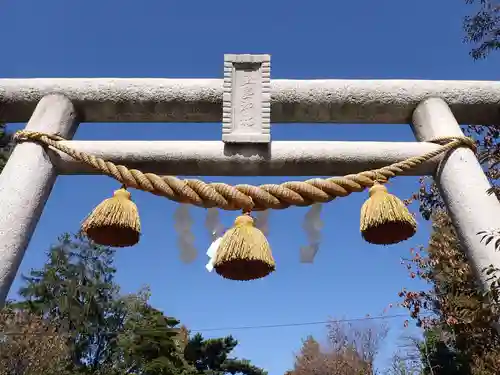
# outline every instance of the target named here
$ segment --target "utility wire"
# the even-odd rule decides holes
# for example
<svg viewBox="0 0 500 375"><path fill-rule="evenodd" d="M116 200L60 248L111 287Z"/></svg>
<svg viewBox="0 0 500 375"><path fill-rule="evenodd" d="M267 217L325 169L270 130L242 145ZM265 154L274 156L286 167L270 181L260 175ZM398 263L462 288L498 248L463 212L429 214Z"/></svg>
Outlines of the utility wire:
<svg viewBox="0 0 500 375"><path fill-rule="evenodd" d="M405 317L410 318L409 314L395 314L391 315L368 316L358 318L342 319L336 319L319 321L288 323L281 324L261 325L242 326L224 327L211 328L191 329L189 330L193 332L207 332L229 330L239 330L262 329L269 329L285 327L305 326L314 325L322 325L330 323L346 323L359 321L378 320L385 320ZM436 293L431 290L424 292L431 297L440 297L452 293L452 291L448 292ZM455 292L476 292L479 290L475 288L470 288L466 289L458 290ZM422 312L418 314L421 317L431 316L435 313L429 312Z"/></svg>
<svg viewBox="0 0 500 375"><path fill-rule="evenodd" d="M409 318L408 314L396 314L392 315L368 316L364 317L345 319L335 319L320 321L301 322L280 324L262 325L239 326L210 328L193 329L189 329L190 332L205 332L224 331L228 330L232 331L239 330L268 329L292 327L318 325L325 325L331 323L344 323L364 321L385 320L399 318ZM21 336L26 335L35 336L47 334L44 332L14 332L0 332L0 339L2 335L9 336ZM117 332L108 332L112 334Z"/></svg>
<svg viewBox="0 0 500 375"><path fill-rule="evenodd" d="M210 328L194 329L190 329L190 331L195 332L206 332L228 330L239 330L262 329L268 329L286 327L306 326L313 325L323 325L331 323L344 323L360 321L379 320L384 320L391 319L400 318L404 317L409 318L409 314L396 314L394 315L369 316L360 318L340 319L306 322L289 323L281 324L263 325L241 326L237 326L221 328Z"/></svg>
<svg viewBox="0 0 500 375"><path fill-rule="evenodd" d="M400 318L410 318L409 314L394 314L392 315L366 316L365 317L342 319L332 319L328 320L304 322L286 323L278 324L260 325L238 326L234 326L210 328L190 329L188 331L201 333L204 332L229 331L264 329L269 329L318 325L325 325L331 323L344 323L365 321L386 320ZM0 339L2 335L8 336L21 335L43 335L44 333L38 333L34 332L30 333L14 332L0 332ZM436 293L431 290L424 292L429 294L430 297L438 297L450 294L446 292ZM471 289L456 290L460 292L477 292L476 288L470 288ZM431 312L423 312L418 314L421 316L430 316L435 315ZM116 332L108 332L112 334Z"/></svg>

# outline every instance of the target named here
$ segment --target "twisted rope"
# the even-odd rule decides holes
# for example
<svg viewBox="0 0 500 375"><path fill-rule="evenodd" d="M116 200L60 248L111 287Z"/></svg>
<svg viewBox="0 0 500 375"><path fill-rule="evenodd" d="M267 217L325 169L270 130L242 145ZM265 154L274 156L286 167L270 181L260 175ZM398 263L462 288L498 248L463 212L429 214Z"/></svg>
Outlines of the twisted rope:
<svg viewBox="0 0 500 375"><path fill-rule="evenodd" d="M151 173L146 173L107 161L89 154L72 149L61 143L65 139L57 135L52 135L40 132L22 130L13 135L16 142L32 142L61 151L76 160L84 163L99 171L103 174L112 177L126 186L138 189L182 203L187 203L197 206L207 208L217 207L226 210L248 210L283 209L293 206L308 206L313 204L330 202L337 197L347 196L354 192L360 192L372 186L376 182L386 182L391 178L410 170L439 155L460 147L467 147L475 151L476 146L473 140L467 137L441 137L429 141L442 145L434 151L380 168L342 177L316 178L303 181L291 181L280 184L266 184L258 186L243 184L233 186L222 183L206 183L197 179L182 179L172 176L161 176Z"/></svg>

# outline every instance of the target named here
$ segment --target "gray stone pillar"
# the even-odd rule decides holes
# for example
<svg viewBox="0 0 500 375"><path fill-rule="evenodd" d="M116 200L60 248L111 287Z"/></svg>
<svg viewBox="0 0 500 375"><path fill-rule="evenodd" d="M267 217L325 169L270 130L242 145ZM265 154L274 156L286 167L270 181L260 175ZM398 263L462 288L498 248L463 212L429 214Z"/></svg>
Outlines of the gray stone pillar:
<svg viewBox="0 0 500 375"><path fill-rule="evenodd" d="M476 234L480 231L500 228L500 203L494 195L486 193L491 186L472 150L465 148L460 148L450 153L442 162L435 173L434 178L454 224L460 241L473 269L484 288L487 288L486 276L482 270L492 264L500 269L500 252L495 251L493 241L487 246L480 242L481 237ZM418 105L413 114L413 131L419 142L442 136L463 136L463 132L445 101L439 98L429 98Z"/></svg>
<svg viewBox="0 0 500 375"><path fill-rule="evenodd" d="M28 245L56 179L57 173L48 156L40 145L27 142L16 146L12 153L8 162L0 176L0 308L4 304L10 288L16 275ZM76 114L72 103L65 97L61 95L49 95L41 99L26 126L26 130L39 131L53 134L57 133L65 138L71 139L77 129Z"/></svg>

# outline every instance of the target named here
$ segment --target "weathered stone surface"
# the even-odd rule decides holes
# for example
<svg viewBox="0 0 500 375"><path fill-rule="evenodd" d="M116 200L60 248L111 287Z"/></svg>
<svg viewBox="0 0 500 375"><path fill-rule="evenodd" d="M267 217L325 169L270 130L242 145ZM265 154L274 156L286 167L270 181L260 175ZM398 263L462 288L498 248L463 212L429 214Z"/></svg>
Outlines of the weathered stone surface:
<svg viewBox="0 0 500 375"><path fill-rule="evenodd" d="M230 143L269 143L271 139L270 132L270 55L238 55L226 54L224 58L223 110L222 121L222 141Z"/></svg>
<svg viewBox="0 0 500 375"><path fill-rule="evenodd" d="M34 143L26 142L16 146L0 176L0 306L2 306L8 293L23 258L26 249L42 213L45 204L49 197L57 176L57 171L43 147ZM75 110L71 102L62 95L50 95L41 99L26 126L26 130L45 132L51 134L57 133L65 138L72 139L77 127Z"/></svg>
<svg viewBox="0 0 500 375"><path fill-rule="evenodd" d="M271 123L340 123L407 124L411 122L412 112L422 100L431 97L441 97L450 107L459 124L500 124L500 81L443 81L421 80L332 80L271 80ZM43 78L39 79L0 79L0 122L26 122L30 117L37 103L43 96L53 93L62 93L73 102L82 122L220 122L222 118L223 79L173 79L151 78Z"/></svg>

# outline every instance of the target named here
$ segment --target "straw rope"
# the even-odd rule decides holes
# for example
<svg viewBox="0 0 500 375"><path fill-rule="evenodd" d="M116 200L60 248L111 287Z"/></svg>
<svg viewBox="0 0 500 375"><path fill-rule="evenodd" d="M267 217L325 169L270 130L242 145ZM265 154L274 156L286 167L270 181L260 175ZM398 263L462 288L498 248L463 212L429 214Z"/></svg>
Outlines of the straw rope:
<svg viewBox="0 0 500 375"><path fill-rule="evenodd" d="M268 209L283 209L293 206L307 206L317 203L323 203L331 201L337 197L343 197L355 192L360 192L372 186L376 181L383 182L414 168L423 163L439 155L461 147L467 147L475 151L476 147L474 141L470 138L463 136L437 138L430 141L441 145L438 149L420 156L407 159L382 168L344 176L345 177L317 178L301 181L291 181L280 184L268 184L257 186L242 184L233 186L222 183L206 183L197 179L182 179L172 176L161 176L151 173L146 173L107 161L89 154L77 151L61 143L65 139L57 135L52 135L40 132L21 130L14 134L15 142L33 142L59 150L76 160L82 162L107 175L127 186L138 189L179 202L192 204L196 206L208 208L216 207L227 210L251 210L256 211Z"/></svg>

